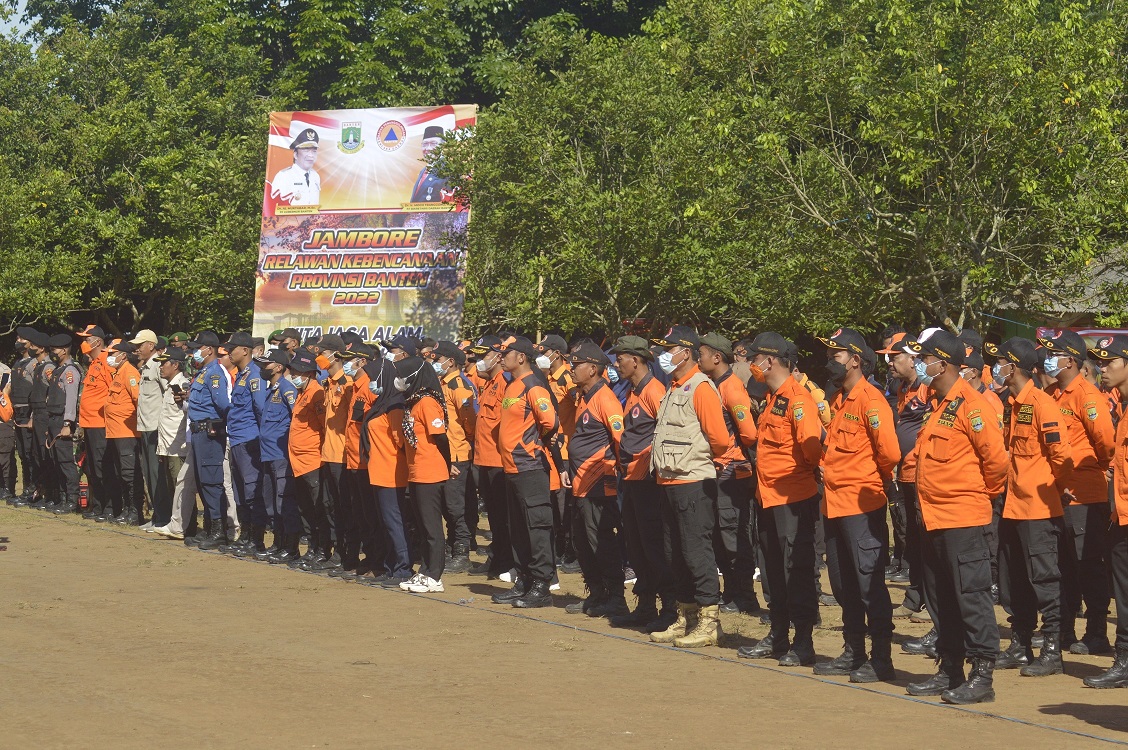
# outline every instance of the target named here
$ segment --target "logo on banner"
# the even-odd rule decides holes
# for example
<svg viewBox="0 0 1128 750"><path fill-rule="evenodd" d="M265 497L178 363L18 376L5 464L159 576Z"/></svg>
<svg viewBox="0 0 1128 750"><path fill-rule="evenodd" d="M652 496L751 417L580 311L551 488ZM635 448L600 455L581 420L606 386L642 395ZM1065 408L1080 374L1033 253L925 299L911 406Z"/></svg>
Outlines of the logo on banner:
<svg viewBox="0 0 1128 750"><path fill-rule="evenodd" d="M343 122L341 126L341 131L340 140L337 145L339 150L347 154L352 154L361 150L365 144L361 137L361 122ZM402 136L400 140L402 143Z"/></svg>
<svg viewBox="0 0 1128 750"><path fill-rule="evenodd" d="M404 145L406 138L406 128L401 122L394 120L389 120L380 125L377 131L377 143L382 150L389 152L397 150Z"/></svg>

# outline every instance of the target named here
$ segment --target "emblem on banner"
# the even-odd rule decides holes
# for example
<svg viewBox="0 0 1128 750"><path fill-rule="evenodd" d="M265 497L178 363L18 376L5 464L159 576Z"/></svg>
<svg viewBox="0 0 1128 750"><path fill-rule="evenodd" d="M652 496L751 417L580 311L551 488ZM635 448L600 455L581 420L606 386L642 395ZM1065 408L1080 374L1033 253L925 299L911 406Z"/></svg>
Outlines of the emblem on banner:
<svg viewBox="0 0 1128 750"><path fill-rule="evenodd" d="M402 147L406 139L406 131L405 127L401 122L394 120L389 120L380 125L377 131L377 143L382 150L389 152L397 150Z"/></svg>
<svg viewBox="0 0 1128 750"><path fill-rule="evenodd" d="M361 150L365 144L361 136L361 122L342 122L341 128L340 140L337 145L339 150L347 154L352 154ZM398 140L402 143L402 135Z"/></svg>

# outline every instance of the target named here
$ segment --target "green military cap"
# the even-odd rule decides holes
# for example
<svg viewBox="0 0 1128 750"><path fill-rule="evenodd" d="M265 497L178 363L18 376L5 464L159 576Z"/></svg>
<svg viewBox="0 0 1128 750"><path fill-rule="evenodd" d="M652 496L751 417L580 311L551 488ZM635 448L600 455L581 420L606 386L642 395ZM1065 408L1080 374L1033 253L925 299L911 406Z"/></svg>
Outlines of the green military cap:
<svg viewBox="0 0 1128 750"><path fill-rule="evenodd" d="M722 354L727 362L732 362L733 356L731 341L726 336L713 332L700 337L700 341L701 345L706 346Z"/></svg>
<svg viewBox="0 0 1128 750"><path fill-rule="evenodd" d="M619 338L614 346L611 350L611 354L629 354L637 356L646 360L654 360L653 353L650 351L648 343L644 338L633 335L627 335Z"/></svg>
<svg viewBox="0 0 1128 750"><path fill-rule="evenodd" d="M188 342L190 338L187 333L183 332L176 332L168 338L168 343L175 343Z"/></svg>
<svg viewBox="0 0 1128 750"><path fill-rule="evenodd" d="M278 343L281 339L285 329L274 329L267 338L267 343Z"/></svg>

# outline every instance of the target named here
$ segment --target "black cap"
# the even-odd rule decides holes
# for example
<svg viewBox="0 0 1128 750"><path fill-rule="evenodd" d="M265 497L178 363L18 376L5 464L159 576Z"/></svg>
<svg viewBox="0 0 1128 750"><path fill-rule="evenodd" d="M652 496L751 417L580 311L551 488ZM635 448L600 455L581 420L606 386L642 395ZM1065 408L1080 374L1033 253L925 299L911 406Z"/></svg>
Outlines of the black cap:
<svg viewBox="0 0 1128 750"><path fill-rule="evenodd" d="M1019 337L1013 337L999 345L987 344L984 348L990 357L994 349L994 356L998 359L1003 359L1015 365L1022 370L1030 371L1041 365L1042 359L1038 352L1034 341Z"/></svg>
<svg viewBox="0 0 1128 750"><path fill-rule="evenodd" d="M317 345L324 350L339 352L345 349L346 345L342 337L336 334L325 334L318 340Z"/></svg>
<svg viewBox="0 0 1128 750"><path fill-rule="evenodd" d="M573 364L588 363L604 366L609 366L611 363L609 359L599 346L593 342L587 341L579 344L566 358Z"/></svg>
<svg viewBox="0 0 1128 750"><path fill-rule="evenodd" d="M96 337L105 341L107 337L104 331L100 326L94 325L90 325L82 331L76 333L77 335L84 338L87 337ZM17 329L17 335L21 335L18 332L22 329Z"/></svg>
<svg viewBox="0 0 1128 750"><path fill-rule="evenodd" d="M169 343L168 338L162 335L157 335L157 342L155 346L155 350L162 350L168 347Z"/></svg>
<svg viewBox="0 0 1128 750"><path fill-rule="evenodd" d="M318 369L315 359L315 355L307 348L300 348L295 351L288 364L289 369L295 372L316 372Z"/></svg>
<svg viewBox="0 0 1128 750"><path fill-rule="evenodd" d="M519 352L524 354L531 360L535 359L537 355L537 351L530 339L518 336L511 339L502 347L501 352L504 354L513 351Z"/></svg>
<svg viewBox="0 0 1128 750"><path fill-rule="evenodd" d="M363 357L367 359L371 359L375 357L375 350L370 346L361 342L339 352L340 356L344 359L350 359L356 357Z"/></svg>
<svg viewBox="0 0 1128 750"><path fill-rule="evenodd" d="M306 128L300 132L296 138L290 143L290 149L295 150L301 148L317 147L319 144L319 137L316 131L312 128Z"/></svg>
<svg viewBox="0 0 1128 750"><path fill-rule="evenodd" d="M1121 358L1128 359L1128 336L1118 334L1111 336L1103 336L1096 341L1096 345L1088 350L1090 355L1095 359L1104 360L1109 360L1117 358Z"/></svg>
<svg viewBox="0 0 1128 750"><path fill-rule="evenodd" d="M444 134L444 129L439 126L429 126L424 129L423 139L436 138L441 138Z"/></svg>
<svg viewBox="0 0 1128 750"><path fill-rule="evenodd" d="M16 329L16 336L27 341L34 342L32 337L39 333L33 327L21 326Z"/></svg>
<svg viewBox="0 0 1128 750"><path fill-rule="evenodd" d="M119 352L127 354L135 352L138 347L125 341L122 341L113 346L113 350Z"/></svg>
<svg viewBox="0 0 1128 750"><path fill-rule="evenodd" d="M220 347L220 341L216 333L210 330L205 330L197 333L195 339L189 343L189 347L196 348L206 346L216 348Z"/></svg>
<svg viewBox="0 0 1128 750"><path fill-rule="evenodd" d="M640 336L628 335L619 338L614 346L611 350L611 354L631 354L649 361L653 361L654 355L650 350L647 341Z"/></svg>
<svg viewBox="0 0 1128 750"><path fill-rule="evenodd" d="M798 350L794 343L775 332L769 331L757 335L753 341L749 353L762 353L788 360L794 364L798 358Z"/></svg>
<svg viewBox="0 0 1128 750"><path fill-rule="evenodd" d="M723 356L726 362L731 363L733 360L733 355L731 341L726 337L718 333L712 332L700 338L700 344L720 352Z"/></svg>
<svg viewBox="0 0 1128 750"><path fill-rule="evenodd" d="M33 329L28 329L24 338L30 343L40 348L48 348L50 337L46 334Z"/></svg>
<svg viewBox="0 0 1128 750"><path fill-rule="evenodd" d="M496 335L488 334L483 336L473 345L469 347L469 351L477 355L482 355L492 351L501 351L502 339Z"/></svg>
<svg viewBox="0 0 1128 750"><path fill-rule="evenodd" d="M439 357L452 359L460 368L465 363L466 359L465 353L454 342L448 341L439 341L435 347L434 351Z"/></svg>
<svg viewBox="0 0 1128 750"><path fill-rule="evenodd" d="M187 353L183 349L176 347L170 347L163 353L155 357L154 360L158 362L173 361L182 363L186 361L187 357Z"/></svg>
<svg viewBox="0 0 1128 750"><path fill-rule="evenodd" d="M384 347L388 349L399 349L405 352L409 356L416 356L418 351L415 341L411 338L405 335L398 335L389 340L385 340L381 342Z"/></svg>
<svg viewBox="0 0 1128 750"><path fill-rule="evenodd" d="M938 330L931 334L924 342L912 341L908 346L917 354L930 354L941 360L958 366L964 363L965 343L946 330Z"/></svg>
<svg viewBox="0 0 1128 750"><path fill-rule="evenodd" d="M252 349L265 346L265 341L263 337L252 337Z"/></svg>
<svg viewBox="0 0 1128 750"><path fill-rule="evenodd" d="M536 346L537 350L542 352L549 350L557 351L562 353L566 353L568 349L567 344L561 336L553 334L545 336Z"/></svg>
<svg viewBox="0 0 1128 750"><path fill-rule="evenodd" d="M271 363L276 363L284 366L288 366L291 358L287 349L280 348L275 349L254 357L254 361L261 365Z"/></svg>
<svg viewBox="0 0 1128 750"><path fill-rule="evenodd" d="M58 333L49 337L47 341L47 346L51 348L56 348L69 347L73 344L73 339L71 335L66 333Z"/></svg>
<svg viewBox="0 0 1128 750"><path fill-rule="evenodd" d="M678 346L696 348L701 343L697 333L692 328L685 326L674 326L669 329L665 335L652 338L652 342L666 348Z"/></svg>
<svg viewBox="0 0 1128 750"><path fill-rule="evenodd" d="M965 353L964 366L972 368L978 371L982 370L984 366L984 360L982 354L977 350L968 345L965 348Z"/></svg>
<svg viewBox="0 0 1128 750"><path fill-rule="evenodd" d="M290 327L290 328L283 329L279 336L279 341L289 338L301 342L301 333L295 328Z"/></svg>
<svg viewBox="0 0 1128 750"><path fill-rule="evenodd" d="M346 348L355 346L364 343L364 341L360 334L355 331L341 331L340 336L346 347Z"/></svg>
<svg viewBox="0 0 1128 750"><path fill-rule="evenodd" d="M249 333L240 331L231 334L228 340L224 346L229 350L234 347L242 346L252 348L254 345L254 341L252 337Z"/></svg>
<svg viewBox="0 0 1128 750"><path fill-rule="evenodd" d="M965 328L959 333L958 338L970 347L976 350L982 349L984 343L982 335L973 329Z"/></svg>
<svg viewBox="0 0 1128 750"><path fill-rule="evenodd" d="M1080 360L1085 359L1087 348L1082 337L1074 331L1063 329L1050 336L1037 338L1038 343L1046 349L1055 353L1074 357Z"/></svg>
<svg viewBox="0 0 1128 750"><path fill-rule="evenodd" d="M865 351L868 347L863 336L855 330L848 328L839 328L827 338L819 338L819 341L832 350L845 350L852 354L863 355Z"/></svg>

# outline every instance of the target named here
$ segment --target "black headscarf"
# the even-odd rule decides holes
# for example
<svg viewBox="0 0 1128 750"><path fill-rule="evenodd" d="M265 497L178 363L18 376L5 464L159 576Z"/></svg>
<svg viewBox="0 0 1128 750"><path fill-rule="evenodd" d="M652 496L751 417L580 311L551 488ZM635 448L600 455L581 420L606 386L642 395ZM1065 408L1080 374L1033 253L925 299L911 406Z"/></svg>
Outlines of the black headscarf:
<svg viewBox="0 0 1128 750"><path fill-rule="evenodd" d="M410 409L423 398L433 398L443 410L444 422L450 424L439 379L430 363L418 356L406 358L395 363L396 379L407 386L402 393L406 405L403 418L403 431L405 438L412 447L417 446L417 437L414 430L414 419L411 414Z"/></svg>
<svg viewBox="0 0 1128 750"><path fill-rule="evenodd" d="M367 429L367 425L371 420L396 408L403 409L404 405L403 395L394 388L395 368L390 362L382 358L370 361L362 370L370 377L370 383L376 383L382 390L365 414L360 428L360 457L362 462L366 462L370 451L370 443Z"/></svg>

